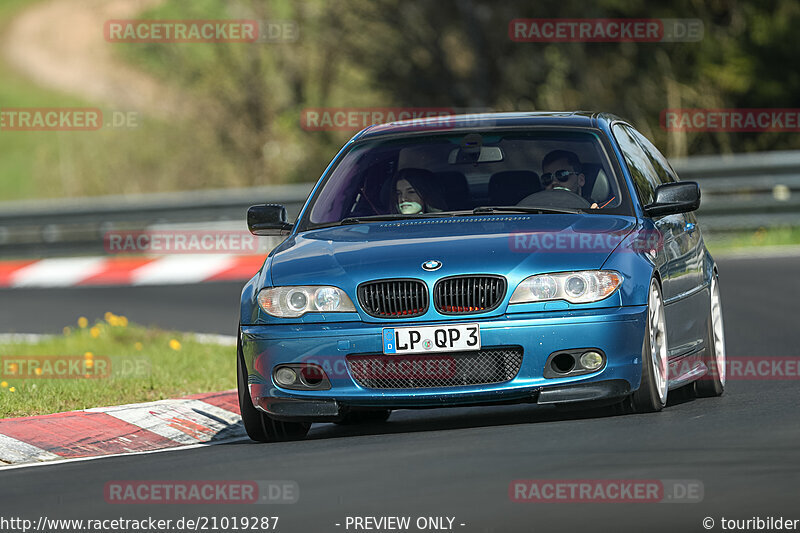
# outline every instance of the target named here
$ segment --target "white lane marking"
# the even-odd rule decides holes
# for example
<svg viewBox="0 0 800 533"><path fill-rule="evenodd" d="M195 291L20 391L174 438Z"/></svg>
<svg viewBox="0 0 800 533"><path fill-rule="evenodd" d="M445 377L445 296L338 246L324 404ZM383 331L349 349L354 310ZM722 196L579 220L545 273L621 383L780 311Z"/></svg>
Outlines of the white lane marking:
<svg viewBox="0 0 800 533"><path fill-rule="evenodd" d="M193 254L161 258L132 271L132 283L121 283L116 286L187 284L200 283L217 274L236 265L236 256L226 255L197 255ZM74 286L89 277L109 269L113 269L113 263L108 263L106 257L43 259L11 273L9 288L44 287L61 287ZM800 256L800 245L777 245L718 251L713 253L714 257L725 261L794 257Z"/></svg>
<svg viewBox="0 0 800 533"><path fill-rule="evenodd" d="M795 257L800 256L800 246L794 245L777 245L773 246L753 247L714 252L711 252L715 259L735 260L746 259L755 259L778 258Z"/></svg>
<svg viewBox="0 0 800 533"><path fill-rule="evenodd" d="M0 334L0 343L34 343L53 338L56 335L45 334L9 333L6 334Z"/></svg>
<svg viewBox="0 0 800 533"><path fill-rule="evenodd" d="M235 265L234 256L228 255L197 255L193 254L167 257L152 262L132 271L132 285L188 284L201 282Z"/></svg>
<svg viewBox="0 0 800 533"><path fill-rule="evenodd" d="M56 465L68 463L89 461L109 458L122 457L188 450L243 441L248 441L250 437L244 436L239 436L211 442L188 445L177 445L173 447L154 450L150 450L103 455L73 458L60 458L56 460L49 460L42 462L36 462L7 465L0 465L0 472L14 469Z"/></svg>
<svg viewBox="0 0 800 533"><path fill-rule="evenodd" d="M61 457L53 453L38 447L5 435L0 434L0 460L10 463L15 463L31 461L50 461Z"/></svg>
<svg viewBox="0 0 800 533"><path fill-rule="evenodd" d="M241 418L238 414L199 399L169 399L158 401L107 407L87 408L83 412L104 413L175 441L175 446L153 450L133 451L84 457L65 458L48 451L4 435L0 434L0 461L13 464L0 464L0 471L43 464L58 464L70 462L188 449L204 446L248 440L245 430L240 424ZM220 432L224 432L225 436L219 439ZM167 433L178 438L171 438ZM145 422L137 424L137 420ZM129 439L119 438L124 441Z"/></svg>
<svg viewBox="0 0 800 533"><path fill-rule="evenodd" d="M75 285L83 280L100 272L106 267L107 259L100 257L90 257L88 258L65 258L41 260L16 271L11 275L11 287L61 287Z"/></svg>
<svg viewBox="0 0 800 533"><path fill-rule="evenodd" d="M203 401L199 399L183 398L178 398L176 399L167 399L148 402L144 402L118 405L116 406L104 406L84 409L83 411L90 412L108 412L113 410L117 411L130 408L140 408L151 407L159 405L168 405L175 402L196 401ZM228 393L233 394L236 394L236 389L231 389L227 390L210 393L211 395Z"/></svg>
<svg viewBox="0 0 800 533"><path fill-rule="evenodd" d="M150 403L87 410L94 412L101 412L181 444L194 444L210 441L221 432L227 431L236 436L244 434L243 426L236 426L241 420L239 415L199 400L185 399L181 400L166 400Z"/></svg>
<svg viewBox="0 0 800 533"><path fill-rule="evenodd" d="M223 346L237 346L238 336L234 335L206 334L198 333L193 335L195 340L201 343L215 344Z"/></svg>

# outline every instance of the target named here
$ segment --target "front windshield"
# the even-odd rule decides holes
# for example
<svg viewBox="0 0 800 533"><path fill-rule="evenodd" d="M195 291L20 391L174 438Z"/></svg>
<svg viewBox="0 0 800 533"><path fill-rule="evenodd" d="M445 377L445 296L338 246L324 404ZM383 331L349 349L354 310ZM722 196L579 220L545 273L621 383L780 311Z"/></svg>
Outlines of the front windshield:
<svg viewBox="0 0 800 533"><path fill-rule="evenodd" d="M306 226L316 227L364 217L387 216L410 216L467 211L486 206L505 208L534 208L604 214L627 214L616 174L610 167L598 135L592 132L543 131L529 132L494 132L493 131L381 139L356 143L342 158L313 199Z"/></svg>

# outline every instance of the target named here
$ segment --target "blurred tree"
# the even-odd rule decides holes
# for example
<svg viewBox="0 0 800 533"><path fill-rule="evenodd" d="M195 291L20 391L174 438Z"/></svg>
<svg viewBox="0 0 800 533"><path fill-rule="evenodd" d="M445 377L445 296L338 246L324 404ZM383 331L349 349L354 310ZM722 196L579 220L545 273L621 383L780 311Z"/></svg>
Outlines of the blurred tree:
<svg viewBox="0 0 800 533"><path fill-rule="evenodd" d="M593 3L576 0L510 0L502 2L487 0L227 0L172 0L142 17L168 19L238 18L294 21L301 31L297 42L252 44L117 45L127 57L181 86L194 113L173 128L182 138L175 140L158 137L169 149L156 146L147 164L155 168L165 151L173 159L152 172L152 184L136 182L143 189L237 186L315 180L340 145L354 132L306 132L299 124L304 107L449 107L460 111L605 110L627 117L670 156L800 148L800 136L786 133L698 133L666 132L658 122L663 108L800 107L800 69L796 68L800 44L800 4L795 0L679 0L672 2L637 0L599 0ZM697 42L651 43L520 43L509 39L509 22L516 18L699 18L704 24L704 38ZM135 166L142 147L135 146L124 160L132 161L129 173L142 175Z"/></svg>
<svg viewBox="0 0 800 533"><path fill-rule="evenodd" d="M669 107L800 107L800 72L793 68L800 53L800 35L794 30L800 23L800 3L790 0L738 2L734 0L683 0L676 2L603 0L590 4L574 0L540 1L441 0L436 2L387 0L348 1L349 9L343 10L347 55L371 73L372 85L400 105L448 105L467 108L492 108L496 110L571 109L609 110L632 120L673 156L701 153L798 148L798 136L784 133L667 133L659 125L660 110ZM507 33L509 21L516 18L696 18L704 22L704 38L698 42L654 43L523 43L511 41Z"/></svg>

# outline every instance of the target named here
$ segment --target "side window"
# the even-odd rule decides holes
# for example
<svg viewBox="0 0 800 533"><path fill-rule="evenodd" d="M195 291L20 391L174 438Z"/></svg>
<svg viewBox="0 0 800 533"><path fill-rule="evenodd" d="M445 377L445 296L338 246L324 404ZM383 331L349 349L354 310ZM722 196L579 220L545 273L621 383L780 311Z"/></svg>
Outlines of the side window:
<svg viewBox="0 0 800 533"><path fill-rule="evenodd" d="M634 137L638 141L650 160L658 176L661 183L670 183L678 181L672 169L667 160L655 146L643 135L639 132L631 128L626 128Z"/></svg>
<svg viewBox="0 0 800 533"><path fill-rule="evenodd" d="M654 190L660 183L658 176L649 158L640 145L631 134L628 128L620 124L613 126L613 134L618 143L632 177L637 194L642 205L646 205L653 202L654 195Z"/></svg>

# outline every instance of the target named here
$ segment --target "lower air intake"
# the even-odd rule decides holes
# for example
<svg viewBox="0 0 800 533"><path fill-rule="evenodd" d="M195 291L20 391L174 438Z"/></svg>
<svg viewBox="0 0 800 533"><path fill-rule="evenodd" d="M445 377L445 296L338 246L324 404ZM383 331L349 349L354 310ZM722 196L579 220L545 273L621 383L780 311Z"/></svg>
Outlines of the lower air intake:
<svg viewBox="0 0 800 533"><path fill-rule="evenodd" d="M512 380L518 373L522 364L523 350L521 346L503 346L480 349L480 351L409 355L386 355L380 354L348 355L346 359L351 374L361 387L372 389L412 389L442 387L454 387L500 383Z"/></svg>

